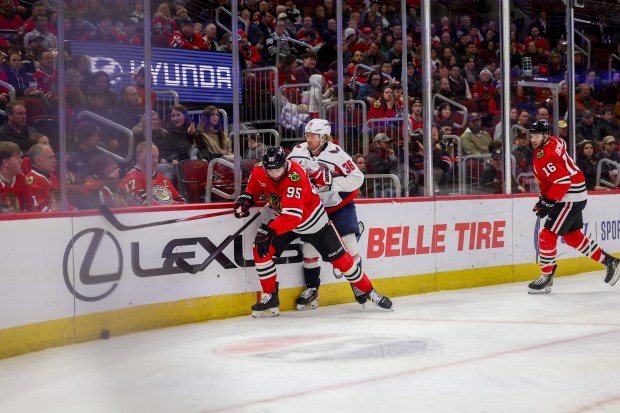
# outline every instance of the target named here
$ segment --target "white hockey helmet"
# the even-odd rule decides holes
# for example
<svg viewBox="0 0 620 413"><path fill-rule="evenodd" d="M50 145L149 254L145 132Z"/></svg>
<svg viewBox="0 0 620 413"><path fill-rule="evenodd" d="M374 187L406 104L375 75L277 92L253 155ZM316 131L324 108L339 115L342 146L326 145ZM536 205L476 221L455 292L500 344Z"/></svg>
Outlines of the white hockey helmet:
<svg viewBox="0 0 620 413"><path fill-rule="evenodd" d="M328 120L316 118L311 120L306 124L304 133L310 133L319 134L322 143L326 140L325 135L331 135L331 126Z"/></svg>

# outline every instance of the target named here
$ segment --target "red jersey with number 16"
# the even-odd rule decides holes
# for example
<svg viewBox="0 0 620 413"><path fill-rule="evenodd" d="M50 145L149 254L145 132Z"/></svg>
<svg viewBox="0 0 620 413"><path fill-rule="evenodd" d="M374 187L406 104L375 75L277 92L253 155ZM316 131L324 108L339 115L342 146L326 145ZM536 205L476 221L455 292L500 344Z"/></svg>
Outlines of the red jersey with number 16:
<svg viewBox="0 0 620 413"><path fill-rule="evenodd" d="M535 150L533 164L533 171L539 186L541 196L547 199L562 202L574 202L586 200L587 194L584 175L567 153L565 143L562 139L550 136L548 141L540 148Z"/></svg>
<svg viewBox="0 0 620 413"><path fill-rule="evenodd" d="M262 161L256 164L249 179L246 192L251 193L256 201L263 193L277 217L268 225L279 235L292 231L302 234L310 234L316 232L328 223L327 216L319 197L315 192L303 168L295 162L287 161L287 171L283 177L277 181L269 177L262 166Z"/></svg>

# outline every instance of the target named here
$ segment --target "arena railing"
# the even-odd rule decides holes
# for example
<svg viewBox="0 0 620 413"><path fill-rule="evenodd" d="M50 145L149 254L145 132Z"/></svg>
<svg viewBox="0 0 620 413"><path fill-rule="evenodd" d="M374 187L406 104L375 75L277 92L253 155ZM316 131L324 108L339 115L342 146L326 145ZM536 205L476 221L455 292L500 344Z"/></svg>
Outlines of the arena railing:
<svg viewBox="0 0 620 413"><path fill-rule="evenodd" d="M438 94L434 94L431 99L431 105L433 109L436 107L436 100L438 99L448 103L453 106L457 108L461 111L463 115L463 119L461 124L455 124L454 126L457 128L465 128L468 122L467 117L468 119L468 110L466 107L459 103L442 95Z"/></svg>
<svg viewBox="0 0 620 413"><path fill-rule="evenodd" d="M274 92L278 83L278 70L274 67L263 67L247 69L242 72L243 84L243 105L240 105L240 117L242 122L257 124L276 124L278 117L277 109L272 100Z"/></svg>
<svg viewBox="0 0 620 413"><path fill-rule="evenodd" d="M364 174L364 182L360 188L361 195L365 198L392 198L401 196L401 184L398 176L394 174Z"/></svg>
<svg viewBox="0 0 620 413"><path fill-rule="evenodd" d="M613 60L620 61L620 56L619 56L615 54L611 54L609 57L608 66L608 81L611 82L613 81L612 77L613 69Z"/></svg>
<svg viewBox="0 0 620 413"><path fill-rule="evenodd" d="M368 154L369 146L369 137L367 123L367 107L363 100L348 100L343 102L343 106L345 111L344 122L344 137L338 137L338 144L351 156L357 153ZM338 130L338 112L339 106L337 100L324 103L326 119L332 123L334 132Z"/></svg>
<svg viewBox="0 0 620 413"><path fill-rule="evenodd" d="M459 162L462 157L462 148L460 144L460 137L457 135L443 135L441 139L446 151L451 157L453 164L451 174L449 177L449 182L442 185L440 189L447 188L450 195L457 194L463 194L463 191L460 185L459 171L461 170Z"/></svg>
<svg viewBox="0 0 620 413"><path fill-rule="evenodd" d="M599 161L597 166L596 185L598 186L602 186L604 185L610 188L615 189L620 185L620 164L614 161L609 159L604 158ZM610 170L614 168L617 172L615 182L611 182L606 180L607 179L602 178L602 171L603 165L608 165Z"/></svg>
<svg viewBox="0 0 620 413"><path fill-rule="evenodd" d="M95 113L88 111L82 111L77 114L76 120L80 120L89 119L104 125L118 131L123 135L127 137L127 153L125 156L121 156L108 150L103 147L98 145L99 151L104 152L108 154L121 163L127 163L132 162L134 153L134 137L132 131L121 125Z"/></svg>
<svg viewBox="0 0 620 413"><path fill-rule="evenodd" d="M218 7L215 11L215 24L227 33L231 33L231 32L230 28L221 23L220 18L220 14L222 13L226 14L232 21L232 14L230 11L223 7Z"/></svg>
<svg viewBox="0 0 620 413"><path fill-rule="evenodd" d="M153 91L156 96L156 105L155 109L163 118L169 111L172 106L179 104L179 96L177 92L173 90L164 90L160 91Z"/></svg>

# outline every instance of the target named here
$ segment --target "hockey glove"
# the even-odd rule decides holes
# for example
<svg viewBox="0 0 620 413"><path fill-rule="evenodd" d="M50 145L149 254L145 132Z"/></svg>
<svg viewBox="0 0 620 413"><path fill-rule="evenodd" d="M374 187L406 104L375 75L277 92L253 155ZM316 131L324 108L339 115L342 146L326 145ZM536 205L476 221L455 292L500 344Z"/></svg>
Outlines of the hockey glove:
<svg viewBox="0 0 620 413"><path fill-rule="evenodd" d="M327 186L331 186L333 181L331 171L327 169L321 169L310 174L310 178L312 182L315 187L319 188Z"/></svg>
<svg viewBox="0 0 620 413"><path fill-rule="evenodd" d="M254 205L254 199L252 195L246 192L242 192L239 196L237 200L234 205L234 216L237 218L242 218L246 217L250 215L249 209Z"/></svg>
<svg viewBox="0 0 620 413"><path fill-rule="evenodd" d="M556 201L547 199L545 198L540 198L533 209L533 210L536 214L538 217L543 218L550 214L551 211L556 203Z"/></svg>
<svg viewBox="0 0 620 413"><path fill-rule="evenodd" d="M262 223L257 232L256 237L254 242L258 256L261 258L263 258L269 254L270 245L271 245L273 238L276 234L276 232L266 224Z"/></svg>

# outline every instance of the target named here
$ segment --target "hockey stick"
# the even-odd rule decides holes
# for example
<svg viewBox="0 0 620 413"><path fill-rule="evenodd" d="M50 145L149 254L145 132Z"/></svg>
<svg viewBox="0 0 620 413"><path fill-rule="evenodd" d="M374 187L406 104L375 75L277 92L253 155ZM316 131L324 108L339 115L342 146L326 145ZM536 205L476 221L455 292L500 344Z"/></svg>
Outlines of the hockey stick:
<svg viewBox="0 0 620 413"><path fill-rule="evenodd" d="M107 205L101 205L100 208L101 213L114 228L120 231L125 231L143 228L165 225L175 223L195 220L230 214L234 213L234 210L229 210L212 213L198 215L189 217L172 219L168 220L135 225L127 225L123 224L117 219Z"/></svg>
<svg viewBox="0 0 620 413"><path fill-rule="evenodd" d="M191 274L195 274L206 269L209 264L240 234L261 215L264 210L268 207L269 203L267 203L257 212L241 227L233 234L226 237L222 243L212 252L202 264L193 265L188 263L182 258L177 258L175 264L184 271Z"/></svg>
<svg viewBox="0 0 620 413"><path fill-rule="evenodd" d="M534 240L536 256L536 264L538 264L540 255L539 239L540 223L541 220L539 216L537 216L536 225L535 223Z"/></svg>

